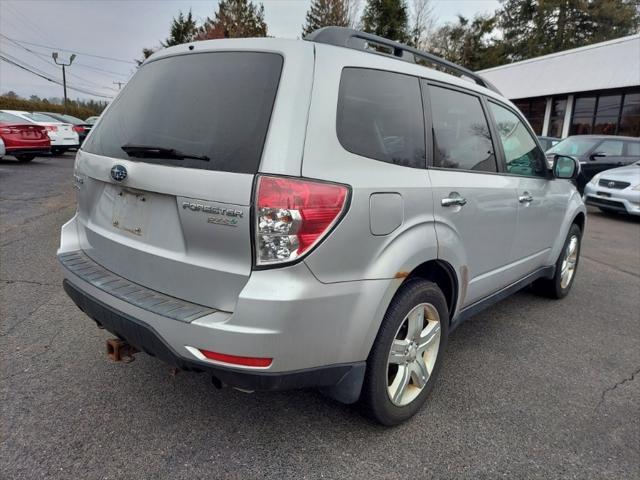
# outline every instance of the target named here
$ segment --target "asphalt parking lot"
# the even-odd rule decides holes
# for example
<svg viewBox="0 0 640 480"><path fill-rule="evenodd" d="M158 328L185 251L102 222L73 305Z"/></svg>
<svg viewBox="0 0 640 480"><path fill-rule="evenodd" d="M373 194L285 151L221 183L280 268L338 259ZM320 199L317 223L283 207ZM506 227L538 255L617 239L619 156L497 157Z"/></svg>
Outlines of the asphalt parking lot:
<svg viewBox="0 0 640 480"><path fill-rule="evenodd" d="M547 300L524 291L471 319L452 335L443 372L425 408L411 421L392 429L381 428L360 416L354 407L341 405L314 391L245 394L231 389L216 390L205 375L182 372L174 376L161 362L141 354L131 364L113 364L105 357L104 344L109 334L96 328L61 290L61 273L55 258L60 226L74 214L73 156L39 158L28 164L0 160L0 478L5 479L244 478L637 478L640 473L640 222L625 218L608 216L591 209L574 291L562 302Z"/></svg>

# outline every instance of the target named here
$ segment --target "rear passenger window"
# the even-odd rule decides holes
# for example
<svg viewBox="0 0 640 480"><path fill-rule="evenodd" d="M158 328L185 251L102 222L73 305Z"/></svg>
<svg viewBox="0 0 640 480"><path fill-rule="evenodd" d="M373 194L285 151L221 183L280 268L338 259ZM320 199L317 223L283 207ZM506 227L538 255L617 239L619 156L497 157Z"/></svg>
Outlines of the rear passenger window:
<svg viewBox="0 0 640 480"><path fill-rule="evenodd" d="M612 156L621 156L623 149L623 142L618 140L604 140L595 150L596 152L601 153Z"/></svg>
<svg viewBox="0 0 640 480"><path fill-rule="evenodd" d="M627 145L627 155L630 156L640 156L640 142L628 142Z"/></svg>
<svg viewBox="0 0 640 480"><path fill-rule="evenodd" d="M345 149L355 154L397 165L419 168L425 168L425 131L419 80L415 77L389 72L358 68L345 68L342 73L339 92L337 115L337 135L340 142Z"/></svg>
<svg viewBox="0 0 640 480"><path fill-rule="evenodd" d="M434 166L444 168L496 172L497 169L490 131L479 98L475 96L444 88L430 85L429 89L434 132L435 156Z"/></svg>

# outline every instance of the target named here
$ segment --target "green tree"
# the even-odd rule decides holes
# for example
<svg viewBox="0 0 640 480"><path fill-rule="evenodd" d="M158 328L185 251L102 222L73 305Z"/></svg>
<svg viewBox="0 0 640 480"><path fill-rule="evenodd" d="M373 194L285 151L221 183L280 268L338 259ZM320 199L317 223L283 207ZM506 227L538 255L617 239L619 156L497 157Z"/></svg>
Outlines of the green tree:
<svg viewBox="0 0 640 480"><path fill-rule="evenodd" d="M195 20L193 19L191 10L190 9L186 17L180 10L178 16L179 17L173 19L170 29L170 36L165 41L160 43L164 48L190 42L194 39L197 33L197 26Z"/></svg>
<svg viewBox="0 0 640 480"><path fill-rule="evenodd" d="M251 0L221 0L218 5L218 8L213 19L208 17L199 31L197 38L199 40L221 38L267 37L267 27L264 17L264 8L262 4L256 6Z"/></svg>
<svg viewBox="0 0 640 480"><path fill-rule="evenodd" d="M637 32L640 19L640 10L636 0L501 0L502 4L497 13L498 21L497 25L503 33L503 43L508 61L517 61L616 38Z"/></svg>
<svg viewBox="0 0 640 480"><path fill-rule="evenodd" d="M408 17L407 6L405 0L369 0L364 10L362 21L364 31L371 33L393 40L406 43L410 40L408 22Z"/></svg>
<svg viewBox="0 0 640 480"><path fill-rule="evenodd" d="M154 53L155 53L155 50L151 48L143 48L142 51L142 55L143 55L142 59L135 59L135 63L136 62L138 67L140 67L144 61L148 58Z"/></svg>
<svg viewBox="0 0 640 480"><path fill-rule="evenodd" d="M349 26L348 9L348 5L345 0L313 0L307 13L305 25L303 25L302 35L303 37L322 27L331 26L340 26L345 27Z"/></svg>
<svg viewBox="0 0 640 480"><path fill-rule="evenodd" d="M448 23L436 30L430 43L430 49L432 53L472 70L478 70L495 66L504 62L503 44L495 38L494 33L497 18L487 15L479 15L470 20L460 14L456 22Z"/></svg>

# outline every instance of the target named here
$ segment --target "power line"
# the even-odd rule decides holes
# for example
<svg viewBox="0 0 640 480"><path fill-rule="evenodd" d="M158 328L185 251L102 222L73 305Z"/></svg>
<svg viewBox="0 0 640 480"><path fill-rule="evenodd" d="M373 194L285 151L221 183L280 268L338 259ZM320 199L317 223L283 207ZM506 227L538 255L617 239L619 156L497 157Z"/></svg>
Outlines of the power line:
<svg viewBox="0 0 640 480"><path fill-rule="evenodd" d="M17 67L39 77L44 79L48 81L63 86L62 82L51 78L44 74L35 71L5 56L7 54L0 54L0 60L4 61ZM112 97L83 89L78 87L72 86L68 86L69 89L82 93L98 97L112 99L114 98Z"/></svg>
<svg viewBox="0 0 640 480"><path fill-rule="evenodd" d="M49 50L58 50L79 55L117 62L118 62L136 65L135 61L126 60L117 58L91 54L84 52L57 47L39 44L33 42L29 42L21 40L13 39L3 35L3 37L13 41L21 44L45 48Z"/></svg>
<svg viewBox="0 0 640 480"><path fill-rule="evenodd" d="M39 52L30 49L20 44L0 33L0 37L3 37L14 45L30 53L35 56L48 65L52 67L52 65L47 56ZM79 80L87 86L91 88L106 88L110 89L115 90L109 87L105 87L97 83L84 78L70 72L69 76L73 77ZM19 60L17 59L14 57L15 60ZM6 56L8 54L5 52Z"/></svg>

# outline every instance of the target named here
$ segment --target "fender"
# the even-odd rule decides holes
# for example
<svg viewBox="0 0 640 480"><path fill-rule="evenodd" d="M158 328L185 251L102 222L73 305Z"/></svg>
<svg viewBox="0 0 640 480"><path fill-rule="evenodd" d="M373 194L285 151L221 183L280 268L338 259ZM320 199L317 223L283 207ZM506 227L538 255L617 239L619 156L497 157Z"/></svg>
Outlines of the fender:
<svg viewBox="0 0 640 480"><path fill-rule="evenodd" d="M561 230L558 235L550 252L546 263L549 265L554 265L558 258L567 236L571 225L576 217L581 213L584 215L586 228L587 212L586 208L578 191L574 190L568 200L564 218L562 224Z"/></svg>

